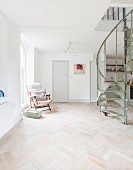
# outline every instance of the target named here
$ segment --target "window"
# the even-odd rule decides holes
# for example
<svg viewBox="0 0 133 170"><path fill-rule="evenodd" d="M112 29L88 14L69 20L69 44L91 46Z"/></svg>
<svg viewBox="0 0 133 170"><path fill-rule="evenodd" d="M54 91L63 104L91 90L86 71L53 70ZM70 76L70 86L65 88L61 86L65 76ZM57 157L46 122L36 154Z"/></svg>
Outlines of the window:
<svg viewBox="0 0 133 170"><path fill-rule="evenodd" d="M27 90L26 85L30 84L30 83L34 82L34 49L31 43L28 39L24 34L21 34L21 38L20 51L20 73L21 89L21 105L22 107L28 103L27 98Z"/></svg>
<svg viewBox="0 0 133 170"><path fill-rule="evenodd" d="M23 45L21 43L20 48L20 79L21 83L20 81L21 87L21 105L23 105L27 103L26 90L26 55L25 50Z"/></svg>

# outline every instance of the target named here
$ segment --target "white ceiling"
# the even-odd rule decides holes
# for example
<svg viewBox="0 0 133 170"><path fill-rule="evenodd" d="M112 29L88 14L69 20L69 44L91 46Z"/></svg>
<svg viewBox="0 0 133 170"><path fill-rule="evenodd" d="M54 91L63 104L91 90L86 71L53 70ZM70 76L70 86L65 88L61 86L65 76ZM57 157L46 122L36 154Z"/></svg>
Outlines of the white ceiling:
<svg viewBox="0 0 133 170"><path fill-rule="evenodd" d="M17 26L19 30L25 33L30 39L33 43L35 47L43 51L48 52L59 52L68 46L68 42L73 42L73 47L79 52L95 52L98 46L104 37L104 32L96 32L95 29L96 26L105 12L109 5L109 0L0 0L0 10Z"/></svg>

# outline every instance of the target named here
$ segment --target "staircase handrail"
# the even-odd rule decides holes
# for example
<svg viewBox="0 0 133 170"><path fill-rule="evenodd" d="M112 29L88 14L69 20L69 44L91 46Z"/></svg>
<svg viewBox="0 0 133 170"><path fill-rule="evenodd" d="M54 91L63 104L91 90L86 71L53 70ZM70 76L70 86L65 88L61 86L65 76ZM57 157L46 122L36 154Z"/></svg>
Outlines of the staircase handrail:
<svg viewBox="0 0 133 170"><path fill-rule="evenodd" d="M114 31L119 25L120 23L124 21L127 17L129 15L133 12L133 10L132 10L127 14L126 14L124 18L117 23L117 24L111 31L104 40L101 45L98 51L96 60L97 68L97 74L98 72L97 77L98 79L98 77L99 72L101 76L105 79L107 78L102 74L102 73L98 67L99 55L100 52L103 46L107 40ZM98 83L98 82L97 81L97 83Z"/></svg>

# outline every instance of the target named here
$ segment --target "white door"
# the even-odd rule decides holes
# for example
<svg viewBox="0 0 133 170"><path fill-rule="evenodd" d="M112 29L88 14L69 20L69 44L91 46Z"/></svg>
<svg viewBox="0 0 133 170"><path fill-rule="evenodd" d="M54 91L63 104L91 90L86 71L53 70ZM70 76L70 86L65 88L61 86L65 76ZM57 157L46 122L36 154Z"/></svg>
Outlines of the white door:
<svg viewBox="0 0 133 170"><path fill-rule="evenodd" d="M56 102L68 102L68 61L53 61L53 101Z"/></svg>

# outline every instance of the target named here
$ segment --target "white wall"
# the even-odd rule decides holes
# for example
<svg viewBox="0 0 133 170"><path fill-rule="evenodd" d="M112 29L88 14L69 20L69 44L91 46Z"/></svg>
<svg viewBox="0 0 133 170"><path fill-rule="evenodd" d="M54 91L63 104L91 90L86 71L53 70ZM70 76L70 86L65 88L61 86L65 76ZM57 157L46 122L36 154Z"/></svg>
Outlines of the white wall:
<svg viewBox="0 0 133 170"><path fill-rule="evenodd" d="M1 31L0 34L0 36L2 35L2 40L1 38L0 45L1 52L0 59L0 77L1 75L0 82L0 87L2 91L3 89L5 93L12 101L12 111L11 109L7 112L11 112L10 113L8 116L8 120L12 120L12 123L9 123L5 120L7 119L6 115L3 110L0 110L1 118L3 120L0 124L1 134L0 132L0 137L6 133L9 130L22 118L21 111L20 102L21 104L20 93L20 35L17 31L14 25L1 13L0 12L0 16L2 21L0 25L0 31L2 27L4 27L4 33L3 36ZM3 121L3 125L2 123Z"/></svg>
<svg viewBox="0 0 133 170"><path fill-rule="evenodd" d="M55 60L68 60L69 62L69 101L90 101L90 61L93 60L93 54L77 54L79 55L75 57L65 56L60 55L62 54L57 54L51 53L53 54L47 53L41 53L40 56L40 65L37 66L40 67L40 81L44 88L45 86L48 92L52 94L52 61ZM85 64L85 74L81 75L74 75L74 64L79 64L77 63L84 64Z"/></svg>
<svg viewBox="0 0 133 170"><path fill-rule="evenodd" d="M34 82L34 48L32 42L30 40L25 34L21 33L21 39L20 37L21 41L21 44L24 49L23 49L25 54L24 54L26 59L25 63L26 71L26 84L32 84L30 83Z"/></svg>
<svg viewBox="0 0 133 170"><path fill-rule="evenodd" d="M7 25L1 18L0 20L0 89L4 91L5 95L7 92L7 82L6 82L7 80L6 75L7 77L6 72L6 68L5 70L6 66L6 62L7 58L6 53L7 37L6 39L7 35Z"/></svg>
<svg viewBox="0 0 133 170"><path fill-rule="evenodd" d="M39 52L35 47L34 52L34 81L36 82L40 82L40 59Z"/></svg>
<svg viewBox="0 0 133 170"><path fill-rule="evenodd" d="M14 123L16 123L22 117L21 114L20 110L21 106L20 93L20 33L16 31L15 27L12 25L8 23L7 28L7 62L6 66L7 74L7 95L11 97L14 104Z"/></svg>

